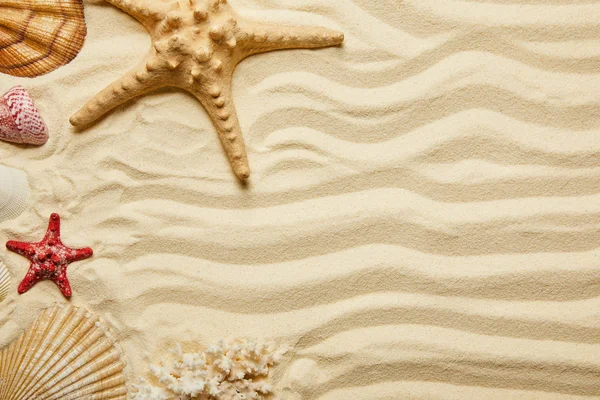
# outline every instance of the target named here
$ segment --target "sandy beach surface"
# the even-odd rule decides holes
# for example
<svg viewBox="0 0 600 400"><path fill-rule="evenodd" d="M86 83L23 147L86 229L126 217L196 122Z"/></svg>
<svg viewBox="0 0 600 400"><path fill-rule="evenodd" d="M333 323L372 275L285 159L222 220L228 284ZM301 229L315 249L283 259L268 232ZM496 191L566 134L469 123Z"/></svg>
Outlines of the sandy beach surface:
<svg viewBox="0 0 600 400"><path fill-rule="evenodd" d="M140 61L151 43L148 33L132 18L102 0L85 1L89 34L82 52L71 64L36 80L0 76L0 92L20 83L29 89L50 128L51 140L40 148L0 143L0 163L27 171L33 204L20 218L0 223L0 240L41 240L51 212L61 213L64 244L74 247L92 246L95 257L69 266L74 305L87 307L114 325L129 362L131 379L148 375L148 363L161 359L177 343L207 345L225 337L253 337L293 347L270 378L281 400L522 399L600 399L600 2L574 0L229 0L241 15L258 20L292 24L319 25L344 31L347 40L342 48L285 51L251 57L239 65L234 76L234 96L253 174L247 188L237 183L206 113L195 99L180 90L162 90L119 107L89 129L77 132L67 119L91 97ZM47 305L65 301L53 282L42 282L23 296L13 290L0 309L0 347L12 342ZM29 265L26 259L4 250L0 253L18 285Z"/></svg>

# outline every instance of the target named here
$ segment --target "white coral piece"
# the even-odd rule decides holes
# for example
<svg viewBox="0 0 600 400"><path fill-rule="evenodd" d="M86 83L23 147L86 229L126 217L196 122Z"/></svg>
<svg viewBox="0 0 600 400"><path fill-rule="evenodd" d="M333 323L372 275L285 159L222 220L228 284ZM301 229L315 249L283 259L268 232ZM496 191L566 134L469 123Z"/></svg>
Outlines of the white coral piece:
<svg viewBox="0 0 600 400"><path fill-rule="evenodd" d="M172 398L172 394L167 391L167 390L153 386L148 384L142 380L142 384L136 385L138 390L133 399L136 400L168 400Z"/></svg>
<svg viewBox="0 0 600 400"><path fill-rule="evenodd" d="M165 388L159 388L144 382L137 386L138 390L133 400L267 400L272 393L272 386L264 381L269 372L269 368L278 362L288 349L277 349L271 345L260 344L254 340L244 339L227 342L221 341L205 350L197 353L184 353L179 344L174 351L175 360L166 366L160 365L150 365L150 369L159 382Z"/></svg>

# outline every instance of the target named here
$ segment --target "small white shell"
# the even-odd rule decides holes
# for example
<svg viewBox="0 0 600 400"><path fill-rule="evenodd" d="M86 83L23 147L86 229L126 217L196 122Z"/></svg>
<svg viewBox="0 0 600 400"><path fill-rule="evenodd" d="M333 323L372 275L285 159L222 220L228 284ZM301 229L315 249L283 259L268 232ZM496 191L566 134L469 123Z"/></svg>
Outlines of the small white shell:
<svg viewBox="0 0 600 400"><path fill-rule="evenodd" d="M0 302L2 302L8 295L10 289L10 285L11 279L10 274L5 264L0 260Z"/></svg>
<svg viewBox="0 0 600 400"><path fill-rule="evenodd" d="M0 222L15 218L25 211L29 204L29 187L26 174L22 171L12 168L0 165Z"/></svg>
<svg viewBox="0 0 600 400"><path fill-rule="evenodd" d="M46 400L98 400L102 399L123 400L127 398L126 378L123 372L125 365L121 352L106 323L83 309L71 306L63 307L56 305L43 312L26 332L9 346L0 352L0 400L23 400L27 399Z"/></svg>

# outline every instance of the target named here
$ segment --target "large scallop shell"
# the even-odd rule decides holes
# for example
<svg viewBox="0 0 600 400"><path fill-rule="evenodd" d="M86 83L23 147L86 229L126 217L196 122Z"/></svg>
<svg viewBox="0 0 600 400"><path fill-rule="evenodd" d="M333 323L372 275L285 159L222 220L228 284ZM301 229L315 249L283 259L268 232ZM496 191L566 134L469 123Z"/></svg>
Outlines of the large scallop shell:
<svg viewBox="0 0 600 400"><path fill-rule="evenodd" d="M71 306L64 307L56 305L43 312L26 332L9 346L0 352L0 400L98 400L102 399L123 400L127 398L126 378L123 372L125 365L121 352L106 323L83 309Z"/></svg>
<svg viewBox="0 0 600 400"><path fill-rule="evenodd" d="M29 206L29 187L27 177L23 171L0 165L0 222L15 218L21 214Z"/></svg>
<svg viewBox="0 0 600 400"><path fill-rule="evenodd" d="M0 72L21 77L33 77L45 74L69 63L78 54L82 47L87 33L84 16L82 0L0 0Z"/></svg>
<svg viewBox="0 0 600 400"><path fill-rule="evenodd" d="M5 264L0 260L0 302L1 302L8 296L10 288L10 283L11 281L10 274Z"/></svg>

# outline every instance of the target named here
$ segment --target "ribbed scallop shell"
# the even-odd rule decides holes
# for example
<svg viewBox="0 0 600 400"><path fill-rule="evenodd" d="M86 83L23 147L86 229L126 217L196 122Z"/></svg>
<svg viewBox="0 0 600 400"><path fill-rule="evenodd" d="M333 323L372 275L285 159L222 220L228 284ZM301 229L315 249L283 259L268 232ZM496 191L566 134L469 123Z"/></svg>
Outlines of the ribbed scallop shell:
<svg viewBox="0 0 600 400"><path fill-rule="evenodd" d="M0 0L0 72L21 77L33 77L45 74L69 63L78 54L82 47L87 33L84 16L82 0Z"/></svg>
<svg viewBox="0 0 600 400"><path fill-rule="evenodd" d="M0 165L0 222L15 218L21 214L29 206L29 188L27 176L24 171Z"/></svg>
<svg viewBox="0 0 600 400"><path fill-rule="evenodd" d="M0 302L1 302L8 296L10 288L10 284L11 280L10 274L5 264L0 260Z"/></svg>
<svg viewBox="0 0 600 400"><path fill-rule="evenodd" d="M81 308L55 305L42 313L25 333L9 346L0 352L0 400L98 400L102 399L123 400L127 398L126 378L123 372L125 365L122 354L107 325L103 321Z"/></svg>

